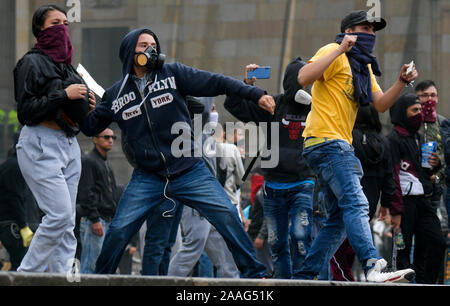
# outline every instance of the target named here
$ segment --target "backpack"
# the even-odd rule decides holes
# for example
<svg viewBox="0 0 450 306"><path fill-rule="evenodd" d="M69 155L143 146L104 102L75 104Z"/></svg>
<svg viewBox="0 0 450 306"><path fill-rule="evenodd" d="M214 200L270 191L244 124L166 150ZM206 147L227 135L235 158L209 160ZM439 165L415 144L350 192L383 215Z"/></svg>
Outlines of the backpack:
<svg viewBox="0 0 450 306"><path fill-rule="evenodd" d="M359 129L355 128L353 131L353 146L355 149L355 154L363 165L377 165L383 160L385 148L382 137L376 130L366 129Z"/></svg>

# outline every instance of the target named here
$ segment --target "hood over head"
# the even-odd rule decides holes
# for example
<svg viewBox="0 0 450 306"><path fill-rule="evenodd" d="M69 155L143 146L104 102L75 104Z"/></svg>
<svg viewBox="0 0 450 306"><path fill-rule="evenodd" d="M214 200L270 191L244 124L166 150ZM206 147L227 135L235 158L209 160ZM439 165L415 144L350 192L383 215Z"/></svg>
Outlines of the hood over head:
<svg viewBox="0 0 450 306"><path fill-rule="evenodd" d="M286 69L283 82L284 93L288 100L289 101L294 100L296 94L302 87L298 82L298 73L301 68L306 64L300 57L296 57L291 60Z"/></svg>
<svg viewBox="0 0 450 306"><path fill-rule="evenodd" d="M415 104L422 104L419 98L416 94L408 93L409 94L404 94L398 98L394 105L393 105L390 110L391 124L399 126L409 131L410 131L409 121L407 115L407 109L411 106Z"/></svg>
<svg viewBox="0 0 450 306"><path fill-rule="evenodd" d="M131 73L134 73L133 68L135 51L138 40L141 34L150 34L155 39L157 46L157 51L160 55L161 51L159 40L154 32L147 28L140 28L132 31L127 34L122 41L120 48L119 55L121 61L123 65L122 74L123 72L123 77Z"/></svg>

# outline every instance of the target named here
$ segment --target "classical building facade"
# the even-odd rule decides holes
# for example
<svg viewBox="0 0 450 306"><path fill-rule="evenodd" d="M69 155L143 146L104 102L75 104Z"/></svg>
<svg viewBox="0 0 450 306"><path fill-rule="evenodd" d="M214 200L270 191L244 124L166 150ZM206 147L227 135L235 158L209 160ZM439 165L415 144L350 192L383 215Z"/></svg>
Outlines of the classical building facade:
<svg viewBox="0 0 450 306"><path fill-rule="evenodd" d="M163 51L168 57L167 61L178 61L185 64L243 79L245 65L251 63L272 67L272 79L258 82L259 86L271 93L280 92L284 69L288 61L296 55L308 60L319 47L333 41L340 28L340 21L347 12L354 9L370 10L379 4L379 10L388 23L388 27L377 35L376 54L384 73L379 82L385 90L397 77L401 65L414 60L420 73L420 80L431 78L439 84L441 101L438 108L439 112L447 117L450 113L450 104L445 103L450 95L450 88L447 74L450 69L450 0L399 0L395 1L339 0L167 0L53 0L52 2L66 9L74 22L70 25L72 41L75 47L74 66L81 62L101 85L107 88L121 77L121 64L118 58L118 48L123 37L129 30L144 26L149 27L158 35ZM12 71L17 60L35 44L31 31L31 18L35 9L49 1L35 0L2 0L0 4L0 40L3 44L0 53L0 161L5 158L7 148L12 144L12 135L20 129L15 114ZM111 156L120 184L126 184L131 173L131 168L123 157L119 140ZM222 122L235 119L222 108L223 97L217 97L216 102ZM84 152L91 148L90 140L80 134L79 139ZM388 113L381 116L388 128ZM121 132L113 126L119 137Z"/></svg>

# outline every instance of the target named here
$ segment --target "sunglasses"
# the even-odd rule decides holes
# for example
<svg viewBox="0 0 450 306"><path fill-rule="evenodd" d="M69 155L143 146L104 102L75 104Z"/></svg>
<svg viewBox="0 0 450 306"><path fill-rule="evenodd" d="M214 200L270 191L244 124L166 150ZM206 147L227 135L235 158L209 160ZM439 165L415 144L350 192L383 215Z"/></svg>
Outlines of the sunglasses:
<svg viewBox="0 0 450 306"><path fill-rule="evenodd" d="M102 138L106 140L110 140L111 139L116 140L117 138L117 136L105 135L101 136L96 136L94 137L101 138Z"/></svg>

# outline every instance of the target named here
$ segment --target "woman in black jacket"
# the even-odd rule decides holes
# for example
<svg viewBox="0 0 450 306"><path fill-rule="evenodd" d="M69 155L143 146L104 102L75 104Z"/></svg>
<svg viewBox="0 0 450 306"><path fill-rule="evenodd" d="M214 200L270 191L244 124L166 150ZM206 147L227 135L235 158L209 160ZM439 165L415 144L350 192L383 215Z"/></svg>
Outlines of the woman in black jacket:
<svg viewBox="0 0 450 306"><path fill-rule="evenodd" d="M71 270L77 242L73 232L75 221L75 201L81 169L80 150L75 136L80 128L79 124L91 107L95 105L95 98L71 64L73 49L70 41L67 18L64 10L53 5L46 5L41 7L34 13L32 25L33 34L37 39L37 44L18 62L14 71L15 97L18 104L18 118L23 126L17 146L17 152L20 169L41 210L45 215L35 234L28 251L17 271L30 272L43 272L47 265L52 273L64 273Z"/></svg>

